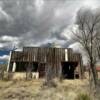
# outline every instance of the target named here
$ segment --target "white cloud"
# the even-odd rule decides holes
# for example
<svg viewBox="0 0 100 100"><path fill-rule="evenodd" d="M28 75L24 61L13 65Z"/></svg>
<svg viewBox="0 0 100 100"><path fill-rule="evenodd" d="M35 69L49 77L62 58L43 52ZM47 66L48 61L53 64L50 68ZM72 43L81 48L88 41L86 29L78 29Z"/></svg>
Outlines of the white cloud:
<svg viewBox="0 0 100 100"><path fill-rule="evenodd" d="M6 19L8 21L13 21L13 18L8 14L6 14L8 13L4 11L0 5L0 20L5 20Z"/></svg>
<svg viewBox="0 0 100 100"><path fill-rule="evenodd" d="M9 59L9 55L2 55L4 56L0 56L0 61L7 61Z"/></svg>
<svg viewBox="0 0 100 100"><path fill-rule="evenodd" d="M60 16L64 15L65 10L60 8L59 8L55 10L55 17L62 17Z"/></svg>
<svg viewBox="0 0 100 100"><path fill-rule="evenodd" d="M70 25L63 30L61 34L65 37L67 38L65 39L72 40L75 36L72 32L72 31L76 33L76 31L78 28L78 26L74 24L73 24L71 25Z"/></svg>
<svg viewBox="0 0 100 100"><path fill-rule="evenodd" d="M1 36L0 39L0 48L4 48L11 49L13 48L13 46L18 47L19 47L20 39L21 38L13 36L3 35L5 36Z"/></svg>
<svg viewBox="0 0 100 100"><path fill-rule="evenodd" d="M72 44L68 47L71 48L72 48L74 52L81 53L83 61L84 66L85 65L87 65L88 61L87 55L85 51L84 52L83 48L80 43L76 42Z"/></svg>
<svg viewBox="0 0 100 100"><path fill-rule="evenodd" d="M79 0L8 0L10 1L4 0L0 0L0 21L4 23L0 24L0 48L5 48L3 47L11 48L15 45L16 48L17 46L20 50L23 46L39 46L46 43L51 43L56 42L61 45L63 45L66 41L66 47L70 45L70 47L76 48L77 46L77 44L72 44L73 39L73 36L69 30L70 30L72 27L74 31L76 27L77 26L73 26L74 21L75 23L75 18L78 10L83 6L87 6L87 4L91 4L89 5L94 6L100 5L100 1L98 0L89 0L83 0L85 1ZM57 34L56 35L53 31L57 32Z"/></svg>
<svg viewBox="0 0 100 100"><path fill-rule="evenodd" d="M69 48L73 48L74 51L79 52L81 49L81 45L77 42L74 43L69 46Z"/></svg>
<svg viewBox="0 0 100 100"><path fill-rule="evenodd" d="M0 48L3 48L4 47L3 43L0 43Z"/></svg>
<svg viewBox="0 0 100 100"><path fill-rule="evenodd" d="M100 4L97 2L100 0L84 0L83 2L83 6L86 6L94 9L98 7L99 5L100 7Z"/></svg>
<svg viewBox="0 0 100 100"><path fill-rule="evenodd" d="M35 0L35 3L34 3L36 7L36 9L40 12L41 11L44 4L44 0Z"/></svg>
<svg viewBox="0 0 100 100"><path fill-rule="evenodd" d="M4 35L0 37L0 41L18 41L18 37L8 36L9 35Z"/></svg>

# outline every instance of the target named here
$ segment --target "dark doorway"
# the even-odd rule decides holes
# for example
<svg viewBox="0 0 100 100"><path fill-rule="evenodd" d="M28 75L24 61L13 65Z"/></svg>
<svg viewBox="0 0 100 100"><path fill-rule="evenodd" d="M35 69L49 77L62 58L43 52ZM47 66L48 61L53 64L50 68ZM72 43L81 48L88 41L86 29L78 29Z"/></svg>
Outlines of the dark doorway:
<svg viewBox="0 0 100 100"><path fill-rule="evenodd" d="M78 64L77 62L62 62L62 74L63 78L68 79L74 79L74 72Z"/></svg>
<svg viewBox="0 0 100 100"><path fill-rule="evenodd" d="M37 72L38 70L38 63L36 62L16 62L16 72L27 72L25 71L30 72Z"/></svg>
<svg viewBox="0 0 100 100"><path fill-rule="evenodd" d="M38 62L33 62L32 67L32 72L38 72Z"/></svg>
<svg viewBox="0 0 100 100"><path fill-rule="evenodd" d="M28 63L24 62L16 62L16 72L26 72L26 64Z"/></svg>
<svg viewBox="0 0 100 100"><path fill-rule="evenodd" d="M45 75L45 63L40 63L38 69L40 79L41 77L42 79Z"/></svg>

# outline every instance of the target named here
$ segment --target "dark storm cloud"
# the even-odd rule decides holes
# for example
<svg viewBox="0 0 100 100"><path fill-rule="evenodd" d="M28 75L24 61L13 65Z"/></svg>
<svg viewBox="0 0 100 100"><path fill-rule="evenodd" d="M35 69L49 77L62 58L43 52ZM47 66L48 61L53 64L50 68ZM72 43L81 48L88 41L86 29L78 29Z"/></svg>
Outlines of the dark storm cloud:
<svg viewBox="0 0 100 100"><path fill-rule="evenodd" d="M5 45L11 45L11 43L13 44L13 40L15 45L19 47L36 45L41 45L45 43L49 44L48 43L48 40L52 41L57 40L65 40L65 41L69 38L67 38L62 34L61 34L65 28L74 22L77 10L82 6L83 0L0 0L0 36L10 36L13 38L14 36L14 40L12 38L11 41L8 41L3 39L1 42L0 47L2 47ZM72 42L68 42L66 44L70 43ZM52 39L55 38L57 39ZM16 38L18 39L15 39Z"/></svg>
<svg viewBox="0 0 100 100"><path fill-rule="evenodd" d="M89 6L94 8L100 5L100 1L98 0L0 0L0 50L7 49L15 47L14 46L20 49L24 46L46 46L59 45L62 47L72 47L76 49L78 48L79 50L79 47L77 43L74 43L73 37L68 30L70 30L69 28L70 26L75 27L75 23L77 15L77 11L83 6ZM0 56L0 60L8 59L8 56L6 55L2 56Z"/></svg>
<svg viewBox="0 0 100 100"><path fill-rule="evenodd" d="M60 31L62 30L66 27L71 23L73 22L73 16L75 12L77 9L77 5L80 4L80 1L76 0L75 2L67 0L41 0L41 2L34 0L1 0L0 3L1 4L0 6L1 8L0 13L2 16L0 19L0 36L6 35L14 37L14 36L19 37L23 40L20 40L24 42L27 44L30 42L33 42L33 45L38 42L38 43L48 38L49 40L53 36L59 39L63 39L64 37L61 35L60 34L59 29ZM53 31L59 32L57 34L53 33ZM18 45L25 44L20 42L20 44ZM72 14L71 10L72 11L74 12Z"/></svg>

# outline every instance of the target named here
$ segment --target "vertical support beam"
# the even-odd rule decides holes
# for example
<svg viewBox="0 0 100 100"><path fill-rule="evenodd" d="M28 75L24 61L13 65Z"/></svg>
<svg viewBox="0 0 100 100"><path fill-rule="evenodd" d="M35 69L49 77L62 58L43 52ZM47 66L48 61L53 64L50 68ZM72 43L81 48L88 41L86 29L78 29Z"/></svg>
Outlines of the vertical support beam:
<svg viewBox="0 0 100 100"><path fill-rule="evenodd" d="M10 63L11 59L12 51L10 51L10 54L7 67L7 73L9 71Z"/></svg>
<svg viewBox="0 0 100 100"><path fill-rule="evenodd" d="M62 79L62 66L60 62L59 64L59 69L58 76L60 79L61 81Z"/></svg>
<svg viewBox="0 0 100 100"><path fill-rule="evenodd" d="M68 49L65 49L65 61L68 61Z"/></svg>
<svg viewBox="0 0 100 100"><path fill-rule="evenodd" d="M16 68L16 62L13 62L13 65L12 72L15 72Z"/></svg>
<svg viewBox="0 0 100 100"><path fill-rule="evenodd" d="M35 54L34 56L34 63L35 61Z"/></svg>
<svg viewBox="0 0 100 100"><path fill-rule="evenodd" d="M82 56L80 54L78 59L79 59L78 69L79 67L79 75L80 79L83 79L84 78L83 65Z"/></svg>
<svg viewBox="0 0 100 100"><path fill-rule="evenodd" d="M79 76L81 80L83 78L82 67L81 61L80 61L78 66L79 68Z"/></svg>

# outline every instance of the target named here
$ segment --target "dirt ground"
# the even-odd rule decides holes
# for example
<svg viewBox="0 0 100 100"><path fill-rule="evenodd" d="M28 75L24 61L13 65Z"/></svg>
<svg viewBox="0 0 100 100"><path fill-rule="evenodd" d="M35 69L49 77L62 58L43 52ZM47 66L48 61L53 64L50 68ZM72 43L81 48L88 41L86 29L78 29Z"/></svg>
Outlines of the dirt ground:
<svg viewBox="0 0 100 100"><path fill-rule="evenodd" d="M53 88L45 88L47 87L43 88L43 86L42 88L44 80L42 79L38 79L40 80L33 80L29 81L21 80L5 81L0 81L0 100L75 100L76 96L80 93L85 93L89 94L89 85L88 81L84 79L85 80L65 80L61 82L62 83L56 81L57 83L57 87ZM100 100L100 99L97 99L92 97L92 99L90 100Z"/></svg>

